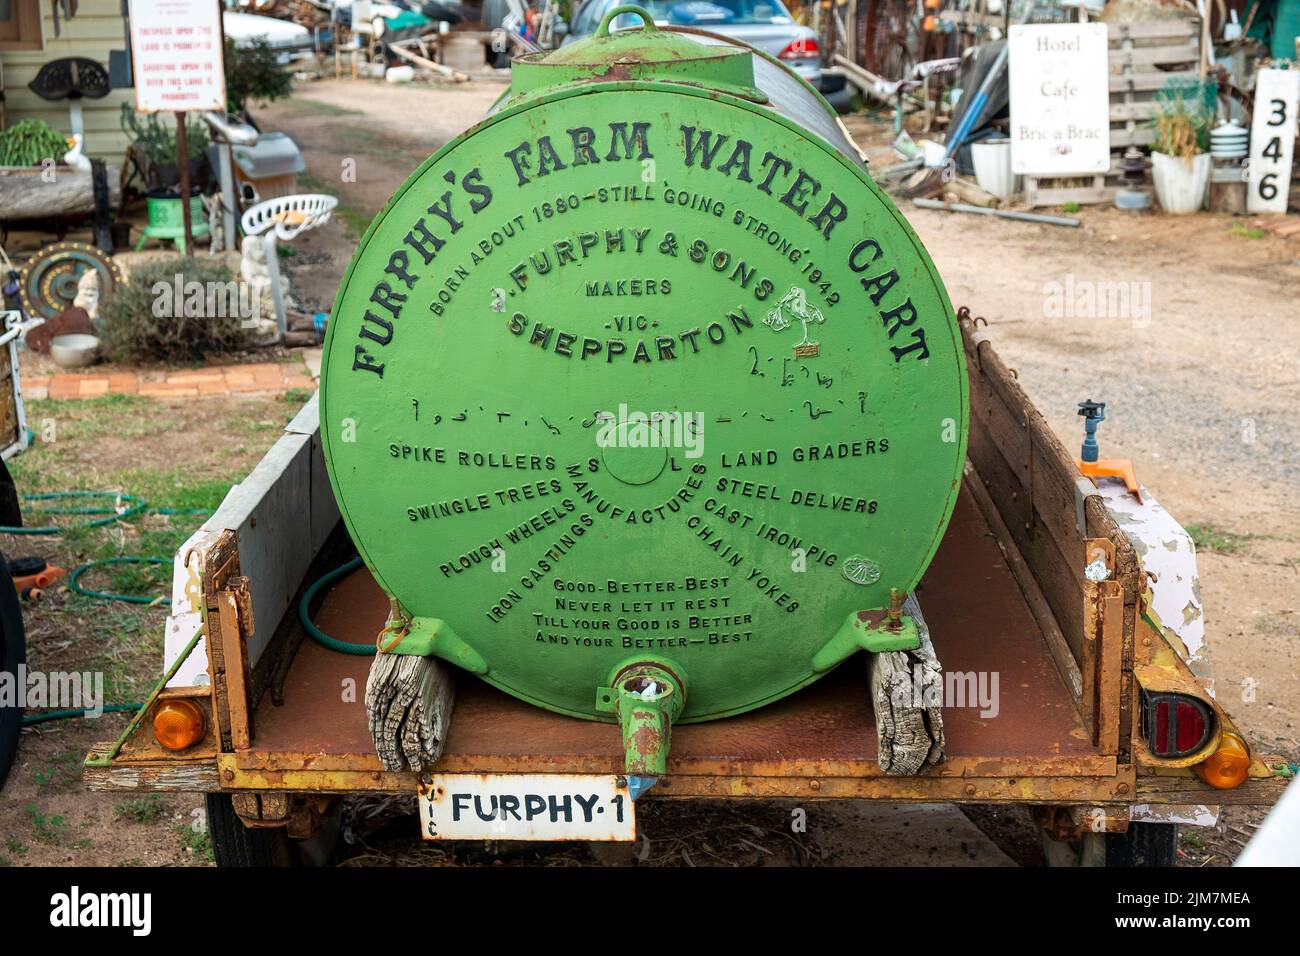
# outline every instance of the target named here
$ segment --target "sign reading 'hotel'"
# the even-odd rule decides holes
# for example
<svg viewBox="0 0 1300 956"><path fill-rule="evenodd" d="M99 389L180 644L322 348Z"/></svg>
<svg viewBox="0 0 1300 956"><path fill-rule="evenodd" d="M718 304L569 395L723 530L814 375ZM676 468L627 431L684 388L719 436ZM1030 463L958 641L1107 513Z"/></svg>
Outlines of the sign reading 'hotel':
<svg viewBox="0 0 1300 956"><path fill-rule="evenodd" d="M1108 33L1104 23L1011 26L1009 34L1010 104L1013 173L1042 176L1103 173L1110 167Z"/></svg>

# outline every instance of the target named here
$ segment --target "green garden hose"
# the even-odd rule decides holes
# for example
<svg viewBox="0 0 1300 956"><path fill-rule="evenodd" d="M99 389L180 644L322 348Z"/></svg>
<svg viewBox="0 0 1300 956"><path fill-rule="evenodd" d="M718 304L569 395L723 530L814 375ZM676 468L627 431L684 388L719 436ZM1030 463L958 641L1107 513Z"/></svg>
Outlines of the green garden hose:
<svg viewBox="0 0 1300 956"><path fill-rule="evenodd" d="M130 506L124 509L99 507L35 508L29 510L38 514L61 515L97 515L96 519L66 526L51 525L39 527L0 526L0 532L21 535L59 535L69 530L104 526L139 514L149 509L151 513L170 516L203 514L210 515L212 509L192 508L166 508L148 509L148 501L137 496L113 491L77 491L73 490L22 495L24 501L52 501L57 500L113 497L118 505L129 501ZM94 591L82 587L79 582L84 574L97 567L116 564L132 564L169 565L168 559L154 556L122 556L88 562L75 568L69 576L69 587L73 592L90 598L146 605L171 605L169 598Z"/></svg>
<svg viewBox="0 0 1300 956"><path fill-rule="evenodd" d="M67 526L52 525L37 527L0 526L0 532L18 535L57 535L72 529L101 527L135 515L145 510L148 502L136 496L114 492L76 491L61 491L23 495L23 501L44 501L112 497L120 503L131 502L130 507L118 512L117 508L92 507L38 508L30 510L38 514L63 515L98 515L102 517Z"/></svg>
<svg viewBox="0 0 1300 956"><path fill-rule="evenodd" d="M165 558L154 556L120 556L91 561L76 567L69 575L68 586L76 594L96 599L146 605L170 606L172 599L165 597L155 597L89 590L81 586L80 579L86 572L101 566L127 564L145 564L157 566L167 566L171 563Z"/></svg>
<svg viewBox="0 0 1300 956"><path fill-rule="evenodd" d="M374 644L355 644L341 641L322 632L311 619L310 610L311 604L317 594L337 581L354 571L362 565L361 557L357 557L321 577L306 590L299 604L299 619L308 636L321 645L334 652L359 656L373 656L378 652Z"/></svg>
<svg viewBox="0 0 1300 956"><path fill-rule="evenodd" d="M87 717L91 716L94 712L81 709L70 709L45 712L23 716L22 725L28 726L56 720ZM122 703L118 704L105 704L102 708L102 713L130 712L138 712L143 705L142 703Z"/></svg>
<svg viewBox="0 0 1300 956"><path fill-rule="evenodd" d="M22 527L0 526L0 533L28 535L58 535L71 529L101 527L142 513L148 506L146 499L111 491L62 491L24 495L24 501L51 501L56 500L113 497L117 503L129 502L130 506L121 511L100 507L40 508L32 509L37 514L63 515L98 515L96 519L67 526ZM119 564L143 564L167 566L170 562L165 558L153 556L122 556L88 562L77 567L69 574L69 587L75 593L95 599L116 601L145 605L170 605L170 598L123 594L90 590L80 586L80 578L89 571L100 566ZM26 715L21 719L24 727L52 721L87 717L94 713L137 712L143 707L142 703L105 704L99 711L92 712L81 709L58 710ZM153 513L166 515L211 514L210 509L188 508L153 508Z"/></svg>

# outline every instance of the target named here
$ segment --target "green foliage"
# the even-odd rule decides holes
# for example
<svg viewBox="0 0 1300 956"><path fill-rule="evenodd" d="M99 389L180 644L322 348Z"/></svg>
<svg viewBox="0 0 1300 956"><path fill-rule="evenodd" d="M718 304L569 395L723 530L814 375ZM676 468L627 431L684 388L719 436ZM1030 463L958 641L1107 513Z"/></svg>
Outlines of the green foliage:
<svg viewBox="0 0 1300 956"><path fill-rule="evenodd" d="M100 336L107 353L119 361L163 360L178 361L197 358L210 351L226 351L240 344L244 337L239 306L239 285L223 265L207 259L179 258L154 261L136 270L129 285L119 288L101 305ZM182 294L178 303L174 292L178 275Z"/></svg>
<svg viewBox="0 0 1300 956"><path fill-rule="evenodd" d="M50 789L64 789L72 785L80 783L82 755L75 752L64 752L53 757L47 765L38 768L32 773L38 792L44 792Z"/></svg>
<svg viewBox="0 0 1300 956"><path fill-rule="evenodd" d="M1189 524L1185 529L1196 547L1197 551L1230 554L1237 553L1250 536L1220 529L1210 524Z"/></svg>
<svg viewBox="0 0 1300 956"><path fill-rule="evenodd" d="M145 152L151 163L160 166L175 165L177 160L176 124L171 114L137 113L131 102L122 102L120 124L124 133ZM194 114L187 114L186 133L188 158L192 161L204 155L209 139L206 125Z"/></svg>
<svg viewBox="0 0 1300 956"><path fill-rule="evenodd" d="M286 391L279 397L283 402L295 406L301 406L311 399L314 391L304 388L294 388Z"/></svg>
<svg viewBox="0 0 1300 956"><path fill-rule="evenodd" d="M67 140L64 136L39 119L24 119L0 133L0 166L24 167L41 165L47 159L59 162L69 148Z"/></svg>
<svg viewBox="0 0 1300 956"><path fill-rule="evenodd" d="M38 842L49 844L58 844L67 832L67 822L65 817L61 815L47 816L36 804L26 804L25 810L31 822L34 835Z"/></svg>
<svg viewBox="0 0 1300 956"><path fill-rule="evenodd" d="M214 863L214 854L209 833L205 830L201 832L195 829L192 825L178 824L176 828L183 850L192 857L192 863L201 865Z"/></svg>
<svg viewBox="0 0 1300 956"><path fill-rule="evenodd" d="M225 53L225 76L227 92L227 108L230 113L239 114L243 112L248 100L269 101L289 96L291 86L290 77L277 62L277 55L265 37L256 37L250 46L238 50L232 39L227 38Z"/></svg>
<svg viewBox="0 0 1300 956"><path fill-rule="evenodd" d="M130 800L115 806L114 811L114 819L124 819L138 823L154 823L163 815L163 807L159 795L155 793L142 798Z"/></svg>
<svg viewBox="0 0 1300 956"><path fill-rule="evenodd" d="M1152 124L1156 132L1156 140L1152 149L1167 155L1179 157L1189 162L1195 156L1209 151L1213 111L1207 108L1202 94L1194 88L1189 91L1178 89L1166 90L1156 97L1155 104L1156 112Z"/></svg>

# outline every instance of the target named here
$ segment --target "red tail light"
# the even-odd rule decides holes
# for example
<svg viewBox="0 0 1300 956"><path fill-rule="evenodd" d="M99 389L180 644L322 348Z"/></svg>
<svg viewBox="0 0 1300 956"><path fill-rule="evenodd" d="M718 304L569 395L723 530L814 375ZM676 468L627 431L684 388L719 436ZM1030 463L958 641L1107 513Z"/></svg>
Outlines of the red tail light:
<svg viewBox="0 0 1300 956"><path fill-rule="evenodd" d="M1153 756L1167 758L1180 758L1194 753L1204 746L1213 729L1213 718L1206 703L1187 695L1168 693L1144 693L1143 729Z"/></svg>
<svg viewBox="0 0 1300 956"><path fill-rule="evenodd" d="M818 58L820 53L819 46L815 38L799 38L789 43L778 55L781 60L801 60Z"/></svg>

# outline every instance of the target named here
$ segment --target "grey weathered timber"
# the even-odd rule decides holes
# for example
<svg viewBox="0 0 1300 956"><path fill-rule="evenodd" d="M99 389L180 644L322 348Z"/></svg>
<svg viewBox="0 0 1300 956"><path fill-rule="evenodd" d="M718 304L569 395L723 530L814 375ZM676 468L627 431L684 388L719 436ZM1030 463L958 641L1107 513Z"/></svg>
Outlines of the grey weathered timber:
<svg viewBox="0 0 1300 956"><path fill-rule="evenodd" d="M39 167L0 167L0 220L39 218L86 213L94 210L93 180L90 172L77 172L65 166L56 166L51 172ZM111 165L106 170L110 206L115 207L120 203L119 167Z"/></svg>
<svg viewBox="0 0 1300 956"><path fill-rule="evenodd" d="M944 686L942 669L930 640L928 629L914 595L909 595L903 608L917 623L921 644L917 650L868 654L868 666L878 742L878 764L885 773L896 775L913 775L941 762L944 755L944 739L941 707Z"/></svg>
<svg viewBox="0 0 1300 956"><path fill-rule="evenodd" d="M420 773L433 765L440 757L445 744L455 698L455 680L450 666L437 658L381 653L374 658L368 679L365 699L370 729L381 762L388 771L412 770Z"/></svg>

